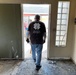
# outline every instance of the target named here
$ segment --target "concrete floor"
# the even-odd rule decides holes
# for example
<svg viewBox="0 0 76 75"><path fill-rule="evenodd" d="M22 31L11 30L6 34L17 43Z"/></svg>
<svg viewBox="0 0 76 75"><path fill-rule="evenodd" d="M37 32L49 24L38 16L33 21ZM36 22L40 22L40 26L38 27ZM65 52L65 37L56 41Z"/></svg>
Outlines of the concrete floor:
<svg viewBox="0 0 76 75"><path fill-rule="evenodd" d="M27 59L22 61L18 60L8 61L0 61L0 75L76 75L76 65L71 61L54 61L43 59L41 63L42 63L42 68L38 71L40 72L36 72L35 69L35 64L31 58L29 59Z"/></svg>

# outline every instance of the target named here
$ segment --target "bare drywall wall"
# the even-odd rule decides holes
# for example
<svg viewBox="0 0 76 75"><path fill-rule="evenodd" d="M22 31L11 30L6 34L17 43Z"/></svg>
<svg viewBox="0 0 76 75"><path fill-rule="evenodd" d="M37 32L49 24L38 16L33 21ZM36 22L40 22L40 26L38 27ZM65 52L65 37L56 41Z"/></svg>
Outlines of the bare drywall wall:
<svg viewBox="0 0 76 75"><path fill-rule="evenodd" d="M75 64L76 64L76 25L73 21L72 25L73 25L73 33L74 31L73 36L73 49L71 53L72 53L72 58ZM76 5L76 0L74 0L72 1L72 5L73 13L72 11L73 15L73 20L75 19L76 15L76 7L75 9Z"/></svg>
<svg viewBox="0 0 76 75"><path fill-rule="evenodd" d="M21 56L22 52L21 54L22 50L22 43L20 42L22 42L21 38L22 40L21 29L21 14L20 5L18 4L0 4L0 58L13 58L17 57L21 58L22 54Z"/></svg>
<svg viewBox="0 0 76 75"><path fill-rule="evenodd" d="M74 26L74 40L73 38L74 42L74 47L73 45L74 48L72 54L72 58L75 64L76 64L76 26Z"/></svg>
<svg viewBox="0 0 76 75"><path fill-rule="evenodd" d="M55 44L55 34L56 36L55 31L52 30L56 28L57 12L57 2L54 2L54 4L52 4L51 11L51 16L50 14L51 18L51 21L50 26L51 24L50 29L50 39L51 39L49 44L51 45L48 45L49 49L49 54L48 58L52 59L50 58L56 58L56 59L60 58L64 59L62 58L66 58L66 59L71 57L71 53L73 49L73 44L72 46L73 40L73 36L72 38L73 34L72 35L73 31L73 26L74 20L73 22L74 17L73 16L74 12L71 10L73 10L73 6L70 5L70 10L69 17L68 30L67 39L67 43L66 47L56 47ZM71 2L70 4L72 4Z"/></svg>

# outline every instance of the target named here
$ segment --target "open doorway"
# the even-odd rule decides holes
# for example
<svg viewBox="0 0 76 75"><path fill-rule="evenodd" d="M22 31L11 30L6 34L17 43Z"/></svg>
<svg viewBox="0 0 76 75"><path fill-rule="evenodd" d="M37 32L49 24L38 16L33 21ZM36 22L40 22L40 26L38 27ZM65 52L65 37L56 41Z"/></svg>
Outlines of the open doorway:
<svg viewBox="0 0 76 75"><path fill-rule="evenodd" d="M24 43L23 41L24 45L24 49L23 53L24 51L23 55L24 53L24 58L31 58L32 54L31 52L31 48L30 44L26 42L27 32L29 23L33 21L34 21L34 16L37 14L39 14L41 18L40 20L45 23L46 29L46 41L44 45L43 43L42 57L43 58L47 58L47 47L48 33L48 25L49 21L48 23L49 17L49 5L45 4L38 4L40 5L36 4L22 4L22 11L23 9L22 13L23 17L22 16L23 20L23 34L24 38L23 36Z"/></svg>

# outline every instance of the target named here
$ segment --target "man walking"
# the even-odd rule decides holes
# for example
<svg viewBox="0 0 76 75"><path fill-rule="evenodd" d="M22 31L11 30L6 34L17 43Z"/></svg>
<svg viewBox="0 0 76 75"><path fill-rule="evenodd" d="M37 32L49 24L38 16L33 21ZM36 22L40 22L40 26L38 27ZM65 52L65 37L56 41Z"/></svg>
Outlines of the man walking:
<svg viewBox="0 0 76 75"><path fill-rule="evenodd" d="M28 36L26 41L27 41L28 43L30 38L32 52L32 56L35 63L36 61L36 70L38 71L41 67L41 59L42 53L43 43L45 43L46 37L46 31L45 24L44 23L40 21L40 16L39 15L35 15L35 21L34 21L29 24L28 31ZM37 53L37 57L36 55Z"/></svg>

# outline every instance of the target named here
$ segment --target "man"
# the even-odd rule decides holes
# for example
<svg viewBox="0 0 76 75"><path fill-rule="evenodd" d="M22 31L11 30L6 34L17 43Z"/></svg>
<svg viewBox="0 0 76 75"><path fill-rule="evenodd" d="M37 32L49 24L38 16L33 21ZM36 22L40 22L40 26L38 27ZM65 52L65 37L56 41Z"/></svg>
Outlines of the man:
<svg viewBox="0 0 76 75"><path fill-rule="evenodd" d="M46 37L46 31L45 24L44 23L40 21L40 16L38 15L35 16L35 21L34 21L29 24L28 31L28 37L26 41L29 42L29 37L30 39L32 52L32 56L35 63L36 61L36 70L38 71L41 67L41 59L42 53L43 43L45 43ZM37 57L36 55L37 53Z"/></svg>

